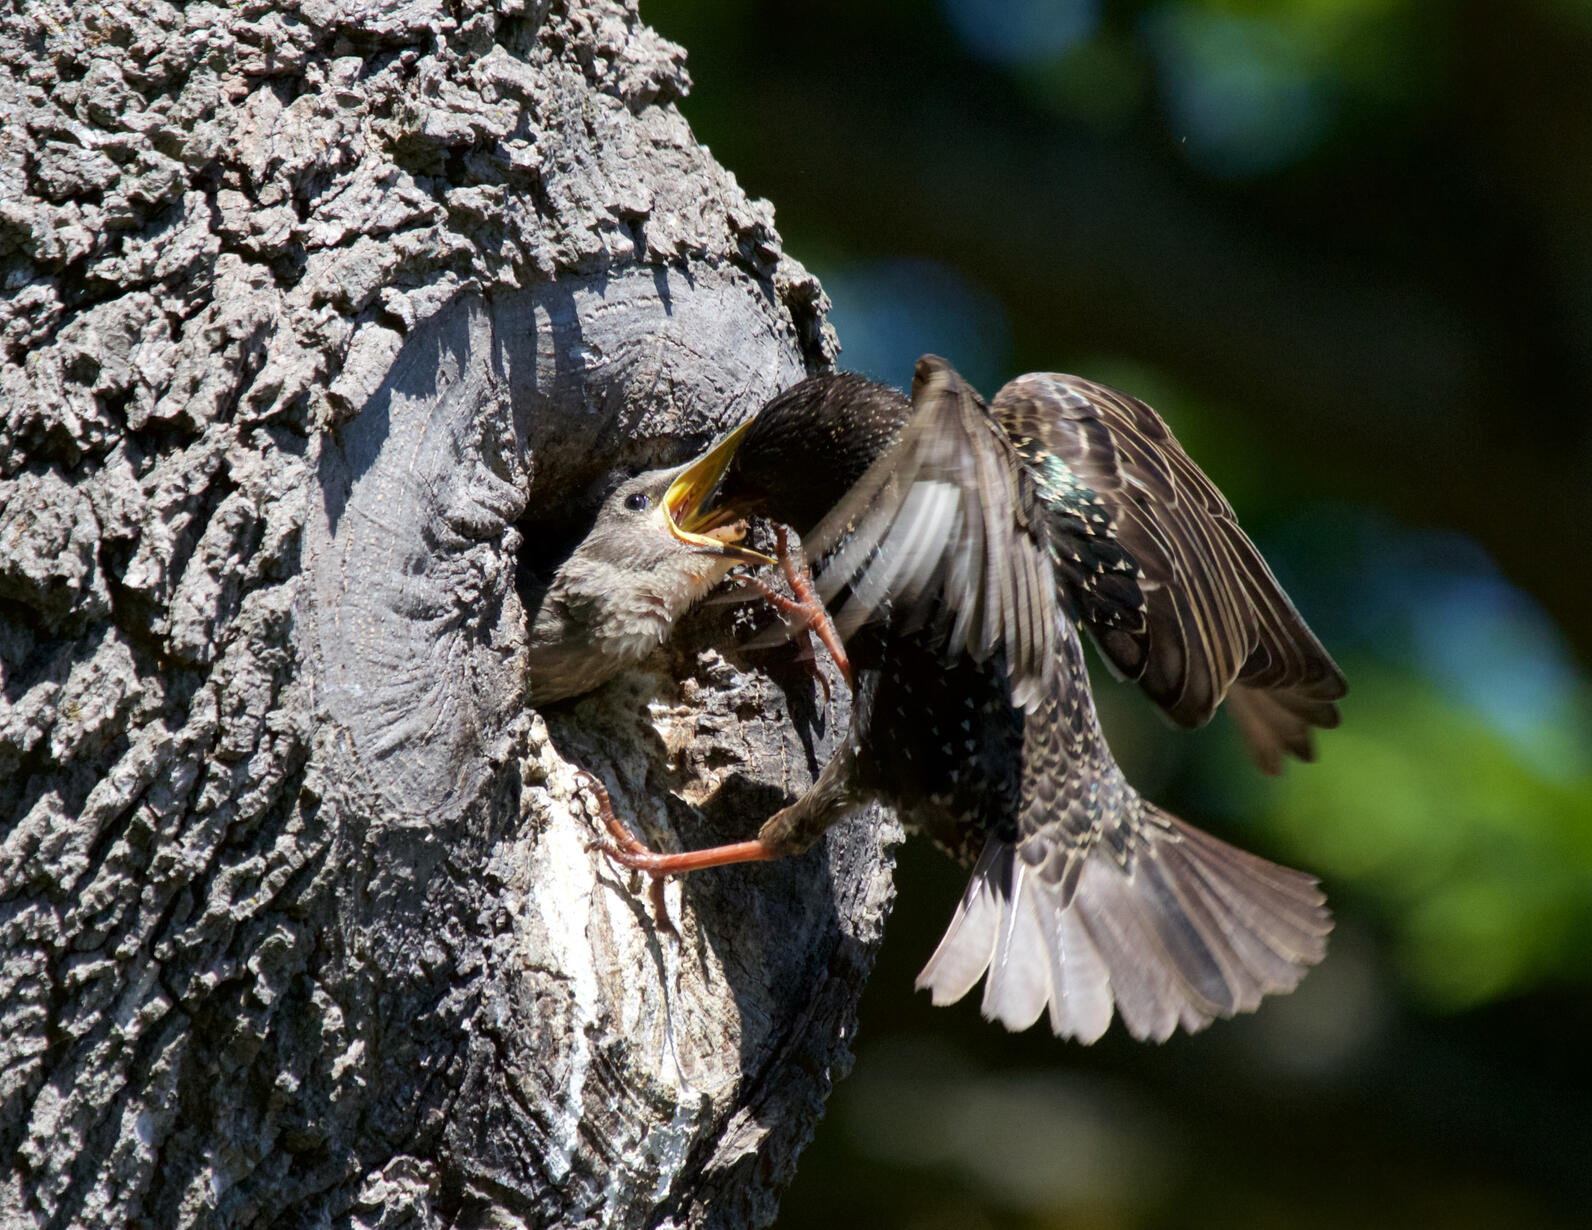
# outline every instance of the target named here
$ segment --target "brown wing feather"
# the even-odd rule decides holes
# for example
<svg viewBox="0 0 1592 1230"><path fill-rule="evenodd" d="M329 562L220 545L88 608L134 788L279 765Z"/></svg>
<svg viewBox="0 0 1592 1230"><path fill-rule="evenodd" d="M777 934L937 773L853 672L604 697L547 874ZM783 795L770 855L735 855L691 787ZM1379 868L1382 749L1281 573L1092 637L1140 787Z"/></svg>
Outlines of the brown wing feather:
<svg viewBox="0 0 1592 1230"><path fill-rule="evenodd" d="M804 539L804 549L821 567L816 585L826 602L848 594L834 622L844 638L864 622L888 614L911 625L932 618L946 618L951 628L948 648L984 660L1000 650L1005 654L1015 704L1028 709L1052 690L1055 674L1055 632L1058 603L1044 520L1034 483L1013 446L976 393L945 361L928 355L919 361L913 385L913 413L894 443Z"/></svg>
<svg viewBox="0 0 1592 1230"><path fill-rule="evenodd" d="M1309 758L1309 727L1336 724L1336 701L1347 691L1339 669L1304 622L1237 521L1231 506L1149 406L1116 390L1071 375L1032 373L1008 383L991 402L992 411L1016 442L1050 498L1066 498L1071 490L1046 490L1045 481L1075 482L1097 497L1109 513L1112 535L1139 567L1140 612L1129 610L1131 591L1103 598L1099 592L1073 597L1084 622L1115 670L1134 680L1181 726L1198 726L1236 687L1235 712L1258 763L1276 772L1283 750Z"/></svg>

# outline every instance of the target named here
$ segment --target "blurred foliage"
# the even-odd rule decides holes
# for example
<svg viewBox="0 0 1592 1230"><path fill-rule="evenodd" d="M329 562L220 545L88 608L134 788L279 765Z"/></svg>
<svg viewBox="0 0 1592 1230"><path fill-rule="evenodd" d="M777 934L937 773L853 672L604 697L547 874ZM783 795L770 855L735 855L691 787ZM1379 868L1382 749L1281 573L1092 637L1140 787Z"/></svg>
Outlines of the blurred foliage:
<svg viewBox="0 0 1592 1230"><path fill-rule="evenodd" d="M696 89L682 106L698 134L751 191L774 200L788 250L822 276L849 367L904 385L919 352L941 352L988 393L1021 370L1076 370L1146 398L1225 492L1351 680L1342 728L1319 737L1320 761L1262 779L1223 720L1192 736L1165 730L1135 692L1100 679L1098 696L1114 750L1144 793L1226 838L1321 875L1341 920L1327 961L1293 994L1244 1019L1152 1049L1113 1033L1089 1050L981 1023L974 1004L934 1011L907 989L948 918L965 874L924 849L903 850L899 903L864 1007L859 1059L785 1204L785 1223L887 1226L1569 1226L1592 1221L1592 1059L1592 683L1592 587L1584 579L1592 512L1592 2L1579 0L642 0L643 17L688 48Z"/></svg>
<svg viewBox="0 0 1592 1230"><path fill-rule="evenodd" d="M1277 832L1295 858L1362 894L1394 928L1399 964L1429 1004L1456 1009L1549 982L1592 982L1592 799L1592 692L1564 637L1535 601L1508 582L1476 545L1451 533L1413 533L1356 510L1320 509L1278 545L1283 555L1311 571L1293 590L1310 607L1354 682L1352 720L1324 740L1320 765L1256 787L1235 757L1216 774L1248 795L1234 807Z"/></svg>
<svg viewBox="0 0 1592 1230"><path fill-rule="evenodd" d="M1328 743L1318 771L1291 775L1254 794L1254 820L1278 827L1294 860L1371 899L1395 932L1397 957L1416 989L1438 1007L1463 1007L1550 981L1592 979L1592 882L1592 773L1561 781L1530 763L1530 757L1484 718L1418 678L1371 661L1350 659L1355 683L1354 721Z"/></svg>

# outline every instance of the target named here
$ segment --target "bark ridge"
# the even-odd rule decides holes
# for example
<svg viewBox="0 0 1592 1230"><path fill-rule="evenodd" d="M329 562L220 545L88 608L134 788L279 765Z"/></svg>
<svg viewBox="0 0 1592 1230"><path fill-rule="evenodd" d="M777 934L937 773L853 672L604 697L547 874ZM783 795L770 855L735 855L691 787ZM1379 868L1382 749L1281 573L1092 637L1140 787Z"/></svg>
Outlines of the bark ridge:
<svg viewBox="0 0 1592 1230"><path fill-rule="evenodd" d="M525 587L576 525L583 502L611 470L679 457L836 352L819 285L781 250L768 203L751 201L695 140L674 104L689 87L681 53L617 0L575 6L507 0L474 12L431 0L321 0L229 6L15 0L0 7L0 1065L0 1220L4 1225L764 1224L838 1070L889 897L887 827L856 826L804 863L731 872L667 890L678 938L657 932L648 900L587 852L570 761L592 767L659 841L735 834L808 781L846 719L820 709L806 680L726 652L724 611L705 610L646 670L560 712L528 712L517 669Z"/></svg>

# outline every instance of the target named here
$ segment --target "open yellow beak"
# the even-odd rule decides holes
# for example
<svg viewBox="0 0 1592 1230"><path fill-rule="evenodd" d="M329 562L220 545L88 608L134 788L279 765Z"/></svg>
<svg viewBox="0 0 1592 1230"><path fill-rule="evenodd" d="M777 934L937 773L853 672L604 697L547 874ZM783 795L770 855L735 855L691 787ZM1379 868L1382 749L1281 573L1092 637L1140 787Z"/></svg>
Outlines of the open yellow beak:
<svg viewBox="0 0 1592 1230"><path fill-rule="evenodd" d="M745 532L745 522L729 510L719 509L704 513L703 504L710 497L740 444L749 424L742 424L679 475L666 491L664 498L665 520L671 533L678 539L710 553L753 564L774 564L775 560L757 551L738 545Z"/></svg>

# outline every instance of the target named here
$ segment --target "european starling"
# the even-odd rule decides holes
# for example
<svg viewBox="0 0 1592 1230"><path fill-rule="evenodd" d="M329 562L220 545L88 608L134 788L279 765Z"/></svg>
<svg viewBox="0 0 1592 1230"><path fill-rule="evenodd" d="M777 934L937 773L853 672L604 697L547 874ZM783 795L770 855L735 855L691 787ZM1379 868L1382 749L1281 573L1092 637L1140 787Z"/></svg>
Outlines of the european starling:
<svg viewBox="0 0 1592 1230"><path fill-rule="evenodd" d="M731 518L700 534L680 529L678 522L695 511L685 487L675 482L690 467L707 490L717 473L699 461L671 469L641 474L620 485L602 502L591 530L557 572L530 618L527 672L531 704L544 705L600 686L624 668L641 660L667 638L674 621L739 562L768 563L768 557L737 546L743 530Z"/></svg>
<svg viewBox="0 0 1592 1230"><path fill-rule="evenodd" d="M1107 1028L1114 1005L1134 1037L1159 1039L1256 1006L1263 994L1290 990L1323 954L1330 918L1313 878L1245 853L1190 826L1137 795L1115 763L1097 722L1077 628L1087 629L1114 672L1137 682L1176 724L1198 726L1228 697L1254 755L1266 771L1277 771L1284 751L1310 759L1310 727L1335 725L1344 682L1212 485L1147 405L1078 377L1034 373L1010 382L988 407L942 359L919 360L911 398L851 375L816 377L790 389L665 487L687 533L709 533L752 513L792 526L800 536L849 647L855 678L852 729L809 793L771 818L753 841L681 855L647 852L610 817L618 862L661 873L796 853L865 803L882 799L954 854L973 863L972 879L943 940L917 981L939 1005L960 999L985 975L983 1014L1021 1030L1047 1011L1054 1032L1092 1042Z"/></svg>

